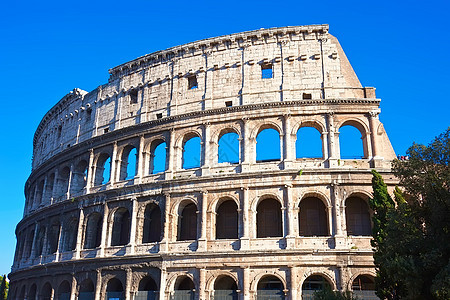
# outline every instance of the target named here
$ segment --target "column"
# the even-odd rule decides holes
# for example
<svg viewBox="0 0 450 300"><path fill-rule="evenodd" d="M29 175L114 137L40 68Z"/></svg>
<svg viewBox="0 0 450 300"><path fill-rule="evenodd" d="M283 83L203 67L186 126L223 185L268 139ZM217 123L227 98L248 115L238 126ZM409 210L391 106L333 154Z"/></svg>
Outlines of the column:
<svg viewBox="0 0 450 300"><path fill-rule="evenodd" d="M292 196L292 185L285 185L285 201L284 199L285 204L284 205L286 209L285 212L285 225L286 235L285 233L286 239L286 245L287 249L291 249L295 248L295 241L296 235L294 231L295 213L295 211L294 200Z"/></svg>
<svg viewBox="0 0 450 300"><path fill-rule="evenodd" d="M102 280L101 271L102 270L98 269L95 271L97 272L96 281L95 298L96 300L100 300L101 298L101 294Z"/></svg>
<svg viewBox="0 0 450 300"><path fill-rule="evenodd" d="M211 166L213 165L212 158L211 144L210 131L210 123L206 122L204 125L203 135L203 139L201 144L203 149L202 148L203 157L201 166L202 170L202 175L209 175Z"/></svg>
<svg viewBox="0 0 450 300"><path fill-rule="evenodd" d="M334 230L329 229L330 235L334 235L335 243L335 249L346 249L346 238L343 233L342 226L342 220L341 215L342 211L341 204L341 200L339 194L339 185L337 182L333 182L330 186L330 189L332 206L328 208L329 212L328 217L330 221L330 228L333 223Z"/></svg>
<svg viewBox="0 0 450 300"><path fill-rule="evenodd" d="M171 293L167 290L166 285L167 275L167 271L165 267L162 267L161 270L160 281L159 296L159 300L163 300L167 299L166 294L168 295Z"/></svg>
<svg viewBox="0 0 450 300"><path fill-rule="evenodd" d="M136 242L136 238L137 218L137 208L138 204L137 202L137 198L133 197L135 198L132 198L132 205L131 220L130 233L129 248L127 248L127 252L129 252L129 254L133 254L135 249Z"/></svg>
<svg viewBox="0 0 450 300"><path fill-rule="evenodd" d="M105 252L105 248L107 245L107 241L108 221L108 211L109 211L106 201L103 206L103 218L102 231L101 238L100 251L99 256L102 257L103 257Z"/></svg>
<svg viewBox="0 0 450 300"><path fill-rule="evenodd" d="M68 180L66 195L66 199L70 199L71 189L73 175L73 171L74 167L72 162L70 165L69 177Z"/></svg>
<svg viewBox="0 0 450 300"><path fill-rule="evenodd" d="M206 299L206 270L205 268L201 268L199 271L199 299Z"/></svg>
<svg viewBox="0 0 450 300"><path fill-rule="evenodd" d="M125 292L125 300L128 300L133 299L132 294L131 288L132 282L132 270L128 268L126 270L126 275Z"/></svg>
<svg viewBox="0 0 450 300"><path fill-rule="evenodd" d="M379 145L379 141L377 132L377 128L379 124L379 118L378 120L379 111L373 111L369 113L369 115L370 135L371 141L373 161L373 167L377 167L380 166L381 162L384 159L380 156Z"/></svg>
<svg viewBox="0 0 450 300"><path fill-rule="evenodd" d="M80 254L82 247L82 239L84 231L84 211L82 206L80 209L79 216L79 220L77 232L76 249L75 248L76 253L75 254L75 258L78 259L80 258Z"/></svg>
<svg viewBox="0 0 450 300"><path fill-rule="evenodd" d="M240 238L240 250L244 250L249 249L249 210L248 195L249 191L248 187L242 187L241 190L240 197L241 195L240 203L241 201L242 213L242 235Z"/></svg>
<svg viewBox="0 0 450 300"><path fill-rule="evenodd" d="M143 178L146 174L145 169L145 165L146 165L144 160L145 154L144 156L145 148L144 150L145 144L145 140L143 134L141 137L140 135L139 154L138 153L137 179L138 183L141 184L143 180Z"/></svg>
<svg viewBox="0 0 450 300"><path fill-rule="evenodd" d="M245 267L244 269L243 267L243 299L245 300L249 300L250 298L250 271L249 267Z"/></svg>
<svg viewBox="0 0 450 300"><path fill-rule="evenodd" d="M87 178L86 187L86 192L87 194L90 193L90 190L93 185L95 171L94 160L94 153L93 149L89 149L89 162Z"/></svg>
<svg viewBox="0 0 450 300"><path fill-rule="evenodd" d="M63 245L63 236L64 238L63 230L65 230L61 221L59 227L58 241L57 248L56 246L55 261L58 262L59 260L59 254L62 252L64 252L64 249L62 249ZM60 217L60 221L62 218L63 217Z"/></svg>
<svg viewBox="0 0 450 300"><path fill-rule="evenodd" d="M327 114L328 136L328 155L329 153L328 162L328 167L332 168L333 167L337 167L338 165L338 159L335 140L334 116L334 112L330 112L328 113Z"/></svg>
<svg viewBox="0 0 450 300"><path fill-rule="evenodd" d="M298 294L298 287L299 289L298 282L298 267L294 266L290 266L289 271L290 269L290 286L291 296L291 300L295 300L299 299Z"/></svg>
<svg viewBox="0 0 450 300"><path fill-rule="evenodd" d="M242 119L243 129L241 134L243 141L240 146L244 148L243 149L242 153L243 153L242 161L241 166L242 164L242 171L244 172L249 170L251 163L252 165L251 151L250 128L249 130L249 118L244 118Z"/></svg>
<svg viewBox="0 0 450 300"><path fill-rule="evenodd" d="M71 287L70 300L76 300L78 298L77 291L77 282L74 274L72 274L72 280Z"/></svg>
<svg viewBox="0 0 450 300"><path fill-rule="evenodd" d="M46 196L47 189L47 184L48 178L47 174L44 178L44 182L41 194L41 204L45 203L43 202L45 201L46 203L47 195Z"/></svg>
<svg viewBox="0 0 450 300"><path fill-rule="evenodd" d="M164 223L163 236L162 240L159 244L160 246L159 248L160 252L166 252L169 250L168 247L168 243L170 240L170 193L164 193L165 199L165 204L164 202L165 207L164 212Z"/></svg>
<svg viewBox="0 0 450 300"><path fill-rule="evenodd" d="M110 182L111 186L114 186L115 183L117 178L118 165L117 152L117 142L114 142L113 149L112 157L111 159L110 178Z"/></svg>
<svg viewBox="0 0 450 300"><path fill-rule="evenodd" d="M54 175L55 174L54 180L52 193L51 198L50 204L53 204L53 199L55 194L55 190L59 189L58 188L58 183L59 171L58 167L57 169L56 167Z"/></svg>
<svg viewBox="0 0 450 300"><path fill-rule="evenodd" d="M165 178L168 179L172 179L173 174L176 168L176 163L175 158L176 160L175 149L175 130L172 128L170 131L169 147L166 151L167 167Z"/></svg>
<svg viewBox="0 0 450 300"><path fill-rule="evenodd" d="M284 115L284 142L284 169L289 169L293 168L293 162L295 159L295 147L293 144L293 135L291 132L291 117L288 113L287 115Z"/></svg>
<svg viewBox="0 0 450 300"><path fill-rule="evenodd" d="M198 241L198 249L206 251L207 249L207 236L206 232L207 228L207 214L208 196L208 192L206 191L201 191L202 199L201 204L200 225L201 223L200 229L201 227L200 237Z"/></svg>

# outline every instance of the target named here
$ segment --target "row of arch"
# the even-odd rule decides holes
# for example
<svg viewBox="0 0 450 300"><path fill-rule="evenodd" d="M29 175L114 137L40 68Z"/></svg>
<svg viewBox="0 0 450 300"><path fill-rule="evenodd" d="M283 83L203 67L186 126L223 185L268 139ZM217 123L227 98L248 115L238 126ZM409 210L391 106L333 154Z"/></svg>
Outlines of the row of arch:
<svg viewBox="0 0 450 300"><path fill-rule="evenodd" d="M19 234L16 260L25 259L31 257L75 250L78 241L83 249L92 249L100 247L102 243L102 234L105 230L107 234L105 243L109 246L122 246L130 243L132 216L128 208L121 206L111 209L106 224L103 220L104 216L98 211L91 212L83 219L83 231L80 236L75 228L80 228L78 217L65 217L66 221L62 225L57 218L51 219L47 226L42 225ZM298 220L299 236L309 237L316 236L331 236L329 214L330 208L319 198L312 196L307 196L300 201L298 207ZM282 237L285 235L282 203L277 198L263 197L256 206L256 238ZM224 197L218 201L215 210L215 224L213 224L216 239L237 239L243 235L239 229L242 218L240 214L239 204L235 199ZM164 211L156 201L145 204L145 209L141 208L135 236L138 244L160 242L164 235ZM345 202L347 235L362 236L371 236L371 213L366 201L360 197L350 196ZM176 240L181 241L195 240L199 238L199 217L197 204L187 198L178 205L176 224Z"/></svg>
<svg viewBox="0 0 450 300"><path fill-rule="evenodd" d="M48 281L38 290L37 285L33 284L27 289L25 285L20 288L16 288L16 294L10 299L15 300L67 300L71 299L72 288L70 283L66 279L59 284L55 291ZM260 278L257 284L255 299L259 299L263 300L268 299L286 299L288 294L288 290L284 281L274 274L266 274ZM239 299L238 295L242 290L235 278L228 275L221 275L214 279L212 298L216 300L235 300ZM170 299L175 300L193 300L198 298L198 289L196 287L194 278L189 275L181 275L176 278L173 289L170 293ZM330 280L324 275L318 273L309 276L301 283L302 299L310 299L314 292L320 290L327 288L334 289L336 288ZM152 300L161 299L158 284L149 274L140 280L136 291L133 292L131 299L138 300ZM352 281L351 286L352 291L361 299L376 299L374 293L375 287L374 278L370 275L363 274L358 276ZM101 299L116 300L125 300L125 292L124 285L118 277L112 277L106 284L105 295ZM75 299L84 300L95 300L95 287L94 282L90 279L85 279L78 285ZM373 296L370 298L365 298L368 296Z"/></svg>
<svg viewBox="0 0 450 300"><path fill-rule="evenodd" d="M174 162L176 170L196 168L206 165L215 164L235 164L251 160L249 156L254 155L255 162L278 161L286 158L287 148L293 146L286 145L282 128L275 123L268 123L258 127L257 133L251 135L250 139L254 144L254 154L250 154L242 141L242 135L236 127L227 127L222 129L214 135L217 139L212 139L217 146L212 149L205 150L209 143L202 141L205 134L202 130L192 130L177 138L169 148L167 143L172 137L166 132L156 137L149 143L142 142L137 138L128 144L105 148L93 154L93 157L81 157L71 164L65 164L37 180L27 191L28 209L37 207L53 199L67 199L87 192L86 188L92 186L98 186L119 181L124 181L148 175L160 173L173 168L170 163ZM329 141L323 136L327 133L324 126L318 122L304 122L297 128L295 145L296 153L295 158L315 158L326 159L330 154L327 149ZM334 133L339 136L341 148L340 158L357 158L368 157L367 130L362 123L352 120L341 123L340 133ZM351 153L343 153L348 148Z"/></svg>

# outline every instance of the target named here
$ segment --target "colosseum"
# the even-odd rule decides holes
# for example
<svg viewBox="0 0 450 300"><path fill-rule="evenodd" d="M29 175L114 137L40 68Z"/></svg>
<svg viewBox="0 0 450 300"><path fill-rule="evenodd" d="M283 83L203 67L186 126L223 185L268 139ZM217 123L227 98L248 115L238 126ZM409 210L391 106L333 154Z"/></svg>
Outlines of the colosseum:
<svg viewBox="0 0 450 300"><path fill-rule="evenodd" d="M23 218L16 228L17 247L10 277L11 299L103 300L182 299L312 299L313 292L327 287L336 290L351 290L362 299L377 299L374 293L375 271L370 243L371 217L368 201L371 194L371 168L381 172L391 190L396 181L389 166L395 154L379 117L380 111L374 88L362 86L336 38L328 33L328 25L310 25L256 30L197 41L146 55L111 69L109 81L90 92L75 88L45 114L34 135L32 171L25 185L26 200ZM357 131L356 141L361 155L349 158L341 154L345 127ZM305 145L319 145L319 155L304 154ZM315 138L301 139L305 129Z"/></svg>

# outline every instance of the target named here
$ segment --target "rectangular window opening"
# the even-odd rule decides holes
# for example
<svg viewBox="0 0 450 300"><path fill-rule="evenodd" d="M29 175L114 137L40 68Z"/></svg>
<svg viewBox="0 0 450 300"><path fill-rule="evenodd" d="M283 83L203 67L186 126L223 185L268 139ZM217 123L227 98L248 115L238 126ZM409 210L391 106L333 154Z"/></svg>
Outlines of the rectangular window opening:
<svg viewBox="0 0 450 300"><path fill-rule="evenodd" d="M188 88L189 90L196 89L198 88L198 84L196 75L192 75L194 76L189 76L188 79Z"/></svg>
<svg viewBox="0 0 450 300"><path fill-rule="evenodd" d="M232 101L225 101L225 106L228 107L232 107Z"/></svg>
<svg viewBox="0 0 450 300"><path fill-rule="evenodd" d="M273 71L272 64L262 64L261 67L262 75L262 79L268 79L273 78Z"/></svg>
<svg viewBox="0 0 450 300"><path fill-rule="evenodd" d="M303 93L303 96L302 96L304 100L311 100L312 98L312 94L310 93Z"/></svg>
<svg viewBox="0 0 450 300"><path fill-rule="evenodd" d="M135 104L138 103L138 92L137 90L133 90L129 93L130 97L130 102L131 104Z"/></svg>
<svg viewBox="0 0 450 300"><path fill-rule="evenodd" d="M161 113L157 113L156 116L157 119L159 119L163 118L163 114Z"/></svg>
<svg viewBox="0 0 450 300"><path fill-rule="evenodd" d="M104 133L108 133L109 132L109 128L105 128L104 131Z"/></svg>

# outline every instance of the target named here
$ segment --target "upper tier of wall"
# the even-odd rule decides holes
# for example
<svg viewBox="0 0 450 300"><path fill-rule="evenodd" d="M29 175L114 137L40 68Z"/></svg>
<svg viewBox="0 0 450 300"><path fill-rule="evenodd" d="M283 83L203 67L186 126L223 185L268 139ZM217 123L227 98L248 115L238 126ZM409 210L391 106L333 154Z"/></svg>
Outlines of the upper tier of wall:
<svg viewBox="0 0 450 300"><path fill-rule="evenodd" d="M207 39L175 47L149 54L111 69L109 82L88 93L79 89L75 89L63 98L44 116L34 136L33 169L63 150L74 145L111 131L171 116L225 107L270 102L323 99L327 100L347 98L375 98L374 88L363 88L360 83L336 38L328 34L328 25L311 25L258 30ZM269 68L273 71L271 78L262 78L262 68ZM196 81L198 88L189 88Z"/></svg>

